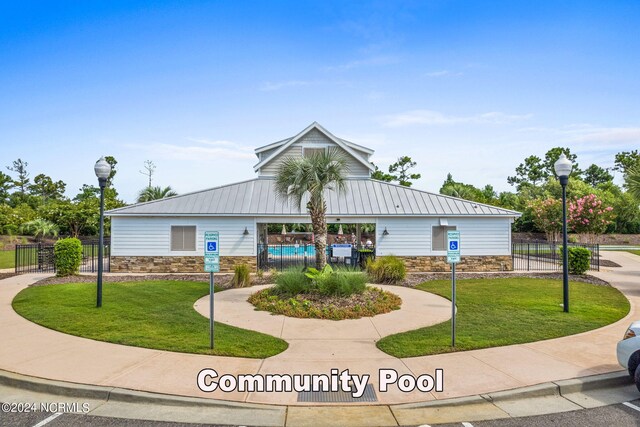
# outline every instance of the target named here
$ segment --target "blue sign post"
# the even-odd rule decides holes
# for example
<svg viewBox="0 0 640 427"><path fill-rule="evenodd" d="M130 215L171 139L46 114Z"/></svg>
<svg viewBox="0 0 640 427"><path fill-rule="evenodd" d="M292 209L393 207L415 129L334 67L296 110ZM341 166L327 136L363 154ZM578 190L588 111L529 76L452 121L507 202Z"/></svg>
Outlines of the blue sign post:
<svg viewBox="0 0 640 427"><path fill-rule="evenodd" d="M456 278L455 280L456 265L460 260L460 231L447 231L447 262L451 264L452 278L452 330L451 334L452 338L452 347L455 347L456 325Z"/></svg>
<svg viewBox="0 0 640 427"><path fill-rule="evenodd" d="M210 272L210 348L214 349L214 272L220 272L219 239L219 232L215 231L206 231L204 234L204 266L205 272Z"/></svg>

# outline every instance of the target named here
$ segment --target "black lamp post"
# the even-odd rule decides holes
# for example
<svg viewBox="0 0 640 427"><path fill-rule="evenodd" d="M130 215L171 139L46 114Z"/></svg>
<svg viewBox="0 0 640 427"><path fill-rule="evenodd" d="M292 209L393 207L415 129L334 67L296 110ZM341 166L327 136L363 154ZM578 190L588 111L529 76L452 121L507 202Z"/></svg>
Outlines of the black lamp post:
<svg viewBox="0 0 640 427"><path fill-rule="evenodd" d="M111 172L111 166L102 156L95 164L94 169L95 173L98 178L100 193L100 214L99 237L98 260L97 291L97 306L98 308L102 306L102 284L103 262L104 230L104 190L106 186L107 180Z"/></svg>
<svg viewBox="0 0 640 427"><path fill-rule="evenodd" d="M568 257L567 215L566 212L566 188L572 168L572 163L567 158L563 152L554 165L554 169L562 187L563 229L562 227L563 237L563 306L564 312L569 312L569 302Z"/></svg>

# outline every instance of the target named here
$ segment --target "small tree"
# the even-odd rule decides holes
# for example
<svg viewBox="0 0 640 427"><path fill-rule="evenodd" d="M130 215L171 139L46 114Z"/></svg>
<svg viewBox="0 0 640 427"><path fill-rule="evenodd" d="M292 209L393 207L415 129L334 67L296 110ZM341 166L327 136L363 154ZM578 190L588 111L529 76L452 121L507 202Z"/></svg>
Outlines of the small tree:
<svg viewBox="0 0 640 427"><path fill-rule="evenodd" d="M346 190L345 182L348 166L346 157L336 148L331 148L325 151L315 153L308 157L299 158L287 157L281 163L276 174L275 191L278 196L285 200L292 200L296 206L301 207L303 200L308 196L306 207L310 215L315 238L314 242L316 254L316 268L321 271L326 263L326 257L327 233L325 191L335 191L343 194Z"/></svg>
<svg viewBox="0 0 640 427"><path fill-rule="evenodd" d="M57 276L67 276L77 274L82 260L82 246L80 240L76 238L65 238L57 241L54 246L55 265L57 272Z"/></svg>
<svg viewBox="0 0 640 427"><path fill-rule="evenodd" d="M146 202L155 200L159 200L164 198L176 196L178 194L172 190L170 186L163 188L159 186L151 186L147 187L140 191L137 202Z"/></svg>
<svg viewBox="0 0 640 427"><path fill-rule="evenodd" d="M626 172L625 177L625 185L627 189L629 194L636 198L637 201L640 201L640 162L629 167Z"/></svg>
<svg viewBox="0 0 640 427"><path fill-rule="evenodd" d="M142 175L148 176L148 188L152 188L152 176L155 172L156 167L154 163L150 160L145 160L144 165L144 171L139 171L139 173L144 174Z"/></svg>
<svg viewBox="0 0 640 427"><path fill-rule="evenodd" d="M558 237L562 230L562 203L560 200L552 198L548 198L546 199L536 199L530 202L527 206L531 209L533 216L533 222L538 229L545 232L547 241L552 242L557 241Z"/></svg>
<svg viewBox="0 0 640 427"><path fill-rule="evenodd" d="M401 156L396 162L389 166L389 172L398 183L403 186L410 187L412 184L411 180L416 180L421 178L421 174L417 173L410 173L409 169L413 168L418 164L408 156Z"/></svg>
<svg viewBox="0 0 640 427"><path fill-rule="evenodd" d="M59 229L57 225L51 222L41 218L36 219L25 223L20 227L21 233L31 235L35 237L37 241L41 241L45 237L50 236L54 237L58 235Z"/></svg>
<svg viewBox="0 0 640 427"><path fill-rule="evenodd" d="M608 224L612 222L613 218L613 208L610 206L605 206L600 198L594 194L590 194L576 200L575 202L570 202L568 208L568 226L581 236L583 241L590 243L595 243L597 239L597 235L604 233Z"/></svg>

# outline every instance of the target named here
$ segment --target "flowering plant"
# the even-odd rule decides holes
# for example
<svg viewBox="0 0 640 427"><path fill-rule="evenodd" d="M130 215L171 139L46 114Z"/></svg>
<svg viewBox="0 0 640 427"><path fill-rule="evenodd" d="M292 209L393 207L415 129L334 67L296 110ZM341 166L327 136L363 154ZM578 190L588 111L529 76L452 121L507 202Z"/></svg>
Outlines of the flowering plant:
<svg viewBox="0 0 640 427"><path fill-rule="evenodd" d="M532 212L533 216L533 221L537 228L546 234L547 241L552 242L556 241L559 234L562 230L562 204L560 200L552 198L548 198L546 199L536 199L532 201L528 205Z"/></svg>
<svg viewBox="0 0 640 427"><path fill-rule="evenodd" d="M595 236L604 233L608 224L610 224L614 217L612 206L605 206L602 201L594 194L589 194L568 204L568 226L575 232L582 235L595 242Z"/></svg>

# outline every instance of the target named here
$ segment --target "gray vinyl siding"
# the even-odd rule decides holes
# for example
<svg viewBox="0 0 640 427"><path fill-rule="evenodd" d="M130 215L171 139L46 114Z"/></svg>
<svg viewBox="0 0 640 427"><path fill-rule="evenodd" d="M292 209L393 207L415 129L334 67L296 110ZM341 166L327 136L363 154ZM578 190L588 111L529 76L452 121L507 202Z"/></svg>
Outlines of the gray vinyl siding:
<svg viewBox="0 0 640 427"><path fill-rule="evenodd" d="M220 256L250 256L255 255L255 223L253 218L217 218L155 217L113 217L111 231L111 255L116 256L204 256L204 231L220 231ZM196 226L196 251L171 251L171 227L176 226ZM243 235L245 227L249 230L249 235Z"/></svg>
<svg viewBox="0 0 640 427"><path fill-rule="evenodd" d="M295 157L297 158L302 157L302 147L298 145L292 145L284 151L267 163L260 168L259 175L266 176L275 176L278 168L282 160L287 157Z"/></svg>
<svg viewBox="0 0 640 427"><path fill-rule="evenodd" d="M379 218L377 224L377 243L376 254L381 255L416 256L446 255L446 251L435 251L431 250L432 227L440 225L438 217L433 218ZM478 218L448 217L448 226L455 226L460 233L461 256L504 255L511 255L510 243L511 223L509 218ZM382 235L386 227L388 232L387 236Z"/></svg>
<svg viewBox="0 0 640 427"><path fill-rule="evenodd" d="M266 159L272 155L281 147L279 146L276 147L260 153L259 161Z"/></svg>
<svg viewBox="0 0 640 427"><path fill-rule="evenodd" d="M370 174L370 169L344 150L318 132L314 131L319 134L312 138L305 136L302 140L295 143L260 168L259 175L264 176L274 176L282 160L287 157L301 157L305 146L312 148L317 148L310 144L325 143L330 146L337 147L347 157L348 176L359 177L368 177ZM262 153L262 159L267 158L266 153Z"/></svg>

